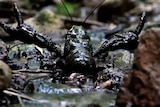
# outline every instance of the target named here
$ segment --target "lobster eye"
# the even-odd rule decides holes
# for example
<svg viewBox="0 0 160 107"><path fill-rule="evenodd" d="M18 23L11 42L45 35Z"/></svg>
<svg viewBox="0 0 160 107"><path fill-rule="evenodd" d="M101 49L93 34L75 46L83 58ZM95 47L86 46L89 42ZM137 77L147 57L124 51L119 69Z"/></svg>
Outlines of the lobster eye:
<svg viewBox="0 0 160 107"><path fill-rule="evenodd" d="M83 46L86 47L88 46L88 42L83 42Z"/></svg>
<svg viewBox="0 0 160 107"><path fill-rule="evenodd" d="M27 56L26 52L22 52L21 55L21 57L26 58Z"/></svg>

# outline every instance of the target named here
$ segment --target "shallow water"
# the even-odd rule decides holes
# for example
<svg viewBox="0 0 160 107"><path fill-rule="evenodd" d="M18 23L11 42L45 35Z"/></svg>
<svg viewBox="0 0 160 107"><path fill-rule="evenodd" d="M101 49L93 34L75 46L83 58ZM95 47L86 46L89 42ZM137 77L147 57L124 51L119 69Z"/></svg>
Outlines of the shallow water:
<svg viewBox="0 0 160 107"><path fill-rule="evenodd" d="M54 95L44 94L45 93L41 94L40 93L38 94L33 95L37 97L37 98L44 99L48 101L48 104L28 103L25 104L25 107L32 107L30 106L39 107L64 107L68 106L70 107L74 106L79 107L83 107L88 104L98 104L102 106L103 107L109 107L109 106L114 104L115 99L115 95L104 93L89 93L73 94L52 94Z"/></svg>
<svg viewBox="0 0 160 107"><path fill-rule="evenodd" d="M33 102L25 101L24 104L26 106L22 106L22 104L13 105L16 107L85 107L85 106L87 107L88 104L97 104L101 106L102 107L108 107L112 105L114 105L115 102L116 94L110 94L106 92L102 91L96 92L95 91L89 92L82 92L81 89L73 87L71 87L61 84L56 84L52 83L48 80L46 81L38 80L37 82L37 79L34 83L36 87L34 94L30 95L29 96L35 99L41 101L39 102Z"/></svg>

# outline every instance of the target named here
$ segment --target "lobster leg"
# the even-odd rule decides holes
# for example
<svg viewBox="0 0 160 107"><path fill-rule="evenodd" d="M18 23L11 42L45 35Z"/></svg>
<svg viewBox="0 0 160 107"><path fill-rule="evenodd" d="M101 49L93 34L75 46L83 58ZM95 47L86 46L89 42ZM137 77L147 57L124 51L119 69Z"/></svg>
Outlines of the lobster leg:
<svg viewBox="0 0 160 107"><path fill-rule="evenodd" d="M1 22L0 21L0 25L5 31L16 39L20 40L26 43L33 43L41 47L47 48L50 51L55 52L57 56L61 56L61 48L54 42L52 38L48 37L47 35L43 33L39 33L33 28L29 25L25 24L23 20L20 12L18 7L16 3L14 3L14 13L18 24L17 29L16 29L11 26L6 24L7 23Z"/></svg>
<svg viewBox="0 0 160 107"><path fill-rule="evenodd" d="M119 49L133 50L137 48L138 42L139 37L138 36L143 28L144 25L146 20L146 12L143 12L141 17L140 20L140 21L136 29L134 30L136 31L128 32L127 32L119 34L114 35L111 39L104 41L100 47L94 52L93 56L97 57L101 55L103 53L107 54L109 50L110 51L113 51Z"/></svg>

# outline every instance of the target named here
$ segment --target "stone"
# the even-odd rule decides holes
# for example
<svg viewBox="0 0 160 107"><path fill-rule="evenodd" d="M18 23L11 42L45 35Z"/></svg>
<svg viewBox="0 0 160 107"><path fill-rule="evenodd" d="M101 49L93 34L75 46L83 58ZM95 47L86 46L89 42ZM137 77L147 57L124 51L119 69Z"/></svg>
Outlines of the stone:
<svg viewBox="0 0 160 107"><path fill-rule="evenodd" d="M125 77L117 97L116 103L117 107L159 107L160 105L160 100L159 102L160 96L160 29L157 29L153 28L147 30L142 33L138 47L136 51L135 56L133 67L133 68L129 74Z"/></svg>
<svg viewBox="0 0 160 107"><path fill-rule="evenodd" d="M0 61L0 90L2 90L10 87L12 82L12 75L11 70L8 65L1 60Z"/></svg>
<svg viewBox="0 0 160 107"><path fill-rule="evenodd" d="M4 60L4 62L7 58L8 51L7 50L7 46L0 38L0 60Z"/></svg>

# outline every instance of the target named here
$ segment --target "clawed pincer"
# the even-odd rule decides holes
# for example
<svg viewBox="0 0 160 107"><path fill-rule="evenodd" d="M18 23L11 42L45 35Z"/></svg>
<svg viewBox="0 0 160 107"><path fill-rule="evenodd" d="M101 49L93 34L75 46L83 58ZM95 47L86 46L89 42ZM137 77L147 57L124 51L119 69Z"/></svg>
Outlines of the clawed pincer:
<svg viewBox="0 0 160 107"><path fill-rule="evenodd" d="M110 51L113 51L119 49L134 50L137 48L138 43L139 35L141 32L144 26L146 19L146 12L143 12L138 25L135 30L136 31L131 31L122 33L118 33L112 36L113 37L103 42L99 48L95 51L93 56L95 57L99 56L103 53L107 54L109 50Z"/></svg>

